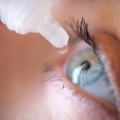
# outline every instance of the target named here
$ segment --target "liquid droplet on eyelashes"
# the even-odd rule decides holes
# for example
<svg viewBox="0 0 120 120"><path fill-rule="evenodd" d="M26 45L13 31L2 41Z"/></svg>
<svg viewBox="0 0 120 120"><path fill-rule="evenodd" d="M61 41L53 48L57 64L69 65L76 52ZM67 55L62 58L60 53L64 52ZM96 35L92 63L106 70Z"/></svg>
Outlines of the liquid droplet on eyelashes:
<svg viewBox="0 0 120 120"><path fill-rule="evenodd" d="M68 45L65 46L61 48L55 48L56 52L62 55L62 54L66 54L68 51Z"/></svg>

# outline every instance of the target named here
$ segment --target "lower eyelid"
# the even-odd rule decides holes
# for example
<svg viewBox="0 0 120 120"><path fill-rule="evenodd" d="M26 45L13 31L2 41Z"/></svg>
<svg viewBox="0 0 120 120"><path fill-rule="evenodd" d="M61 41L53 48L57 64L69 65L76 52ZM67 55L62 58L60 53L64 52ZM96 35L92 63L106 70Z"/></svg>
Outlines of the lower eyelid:
<svg viewBox="0 0 120 120"><path fill-rule="evenodd" d="M74 85L68 80L64 77L60 77L62 78L56 81L55 79L54 81L54 77L52 77L53 81L54 82L50 82L50 86L49 87L51 86L52 87L48 90L52 90L54 93L52 97L53 99L55 94L55 99L56 97L63 101L61 101L57 100L57 105L60 101L60 105L64 105L64 108L67 108L69 104L69 109L71 109L71 107L76 109L78 113L83 115L83 119L84 117L87 118L84 116L88 116L88 111L92 111L93 112L92 117L92 119L90 120L93 120L93 117L99 117L99 120L101 120L103 117L105 120L105 117L109 117L110 120L116 119L114 120L116 120L118 115L117 114L117 110L113 107L106 103L100 100L99 99L92 96L81 89ZM97 107L97 112L96 110ZM60 76L62 76L61 74Z"/></svg>

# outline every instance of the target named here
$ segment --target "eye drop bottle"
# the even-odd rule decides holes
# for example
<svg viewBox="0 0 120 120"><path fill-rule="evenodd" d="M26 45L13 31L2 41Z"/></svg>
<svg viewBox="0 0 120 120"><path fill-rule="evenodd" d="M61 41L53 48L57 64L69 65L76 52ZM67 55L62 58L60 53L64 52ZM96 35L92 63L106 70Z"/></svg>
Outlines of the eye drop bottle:
<svg viewBox="0 0 120 120"><path fill-rule="evenodd" d="M9 29L15 31L20 34L35 33L39 33L45 38L54 46L57 48L62 48L66 46L67 46L68 40L69 39L68 35L65 31L57 22L54 18L51 13L52 0L0 0L0 19L8 28Z"/></svg>

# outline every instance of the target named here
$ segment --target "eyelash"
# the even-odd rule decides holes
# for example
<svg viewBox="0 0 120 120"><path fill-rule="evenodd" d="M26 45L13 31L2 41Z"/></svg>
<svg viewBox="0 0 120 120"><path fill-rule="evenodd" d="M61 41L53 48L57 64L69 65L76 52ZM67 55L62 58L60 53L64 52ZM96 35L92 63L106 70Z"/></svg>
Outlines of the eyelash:
<svg viewBox="0 0 120 120"><path fill-rule="evenodd" d="M76 22L74 18L72 18L72 24L71 22L70 26L75 33L76 33L79 38L83 40L89 45L93 48L94 52L97 53L95 52L99 49L98 48L93 37L91 37L91 35L89 33L88 28L88 24L86 24L85 20L82 16L82 20L81 21L77 20Z"/></svg>

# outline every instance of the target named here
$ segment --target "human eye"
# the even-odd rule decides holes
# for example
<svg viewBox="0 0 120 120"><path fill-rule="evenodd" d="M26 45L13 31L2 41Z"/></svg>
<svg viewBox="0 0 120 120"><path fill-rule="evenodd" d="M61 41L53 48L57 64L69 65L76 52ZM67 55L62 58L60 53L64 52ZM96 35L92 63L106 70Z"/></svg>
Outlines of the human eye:
<svg viewBox="0 0 120 120"><path fill-rule="evenodd" d="M87 91L93 95L94 95L111 103L114 105L115 105L115 102L114 93L109 81L109 79L105 70L104 66L99 58L94 52L93 50L89 48L85 48L84 50L78 52L73 56L72 57L68 62L66 66L65 71L67 76L70 81L78 86L83 89Z"/></svg>
<svg viewBox="0 0 120 120"><path fill-rule="evenodd" d="M108 75L110 71L106 71L104 64L104 62L108 62L104 59L102 58L103 53L99 54L100 53L100 49L99 51L98 48L93 39L93 37L91 37L87 29L87 26L83 17L80 23L80 25L77 21L75 28L74 25L71 25L73 30L79 37L80 41L84 40L84 45L83 42L82 42L79 47L83 46L81 45L85 46L85 48L79 50L67 60L65 67L65 74L70 81L75 84L79 87L85 90L91 94L98 97L99 98L104 100L115 106L115 98L113 89L110 83L110 81ZM75 24L75 21L74 22Z"/></svg>

